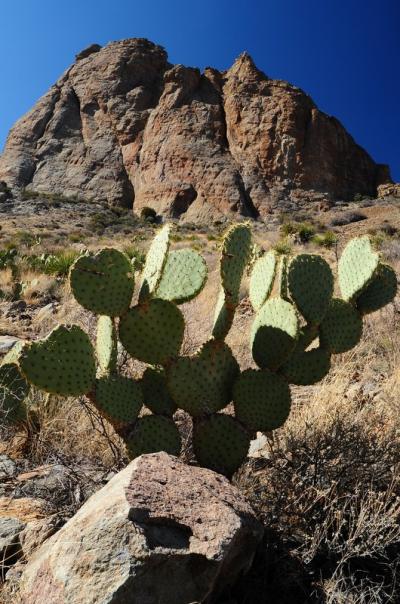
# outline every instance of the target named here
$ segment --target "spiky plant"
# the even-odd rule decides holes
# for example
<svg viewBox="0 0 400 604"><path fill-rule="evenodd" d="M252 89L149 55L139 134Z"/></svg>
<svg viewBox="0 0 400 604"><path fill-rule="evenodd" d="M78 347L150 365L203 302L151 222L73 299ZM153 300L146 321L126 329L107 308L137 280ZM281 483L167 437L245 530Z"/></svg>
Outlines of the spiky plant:
<svg viewBox="0 0 400 604"><path fill-rule="evenodd" d="M123 438L130 456L163 450L178 456L181 447L180 436L173 417L177 408L182 409L193 418L193 450L199 463L230 477L246 458L251 439L257 431L272 431L282 426L290 413L291 401L290 384L303 385L314 384L328 374L332 354L345 352L357 344L361 337L363 315L381 308L395 298L398 282L393 269L381 262L368 237L356 238L346 245L339 262L339 285L343 298L334 297L334 278L329 264L318 255L301 254L292 258L278 256L272 251L257 259L252 268L249 295L255 314L250 334L251 353L258 368L242 371L225 339L232 325L243 276L251 256L252 246L250 225L242 223L230 227L223 240L220 266L221 286L210 339L192 356L180 356L185 324L179 305L196 297L204 287L208 268L200 254L190 249L170 251L170 228L167 224L157 234L148 252L139 285L138 302L131 306L134 289L134 275L130 261L124 254L113 249L104 249L95 254L86 253L76 260L70 271L71 289L77 301L86 309L98 315L96 346L78 326L59 326L43 340L27 343L6 358L0 372L0 392L6 400L10 421L24 421L23 399L30 384L46 392L66 396L86 395ZM118 374L118 340L130 355L148 365L140 380ZM232 401L234 414L223 412ZM144 404L152 415L140 415Z"/></svg>

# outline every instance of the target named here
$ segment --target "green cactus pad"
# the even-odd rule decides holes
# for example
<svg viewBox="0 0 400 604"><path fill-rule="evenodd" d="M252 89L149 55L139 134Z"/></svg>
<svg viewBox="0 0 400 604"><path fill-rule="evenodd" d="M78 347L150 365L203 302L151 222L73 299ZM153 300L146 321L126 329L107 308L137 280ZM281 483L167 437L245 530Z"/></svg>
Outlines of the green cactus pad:
<svg viewBox="0 0 400 604"><path fill-rule="evenodd" d="M378 310L393 301L397 292L397 277L395 272L392 267L384 264L380 264L376 273L369 285L367 287L356 300L356 305L361 314L367 314Z"/></svg>
<svg viewBox="0 0 400 604"><path fill-rule="evenodd" d="M287 255L281 257L279 265L278 284L278 296L284 300L289 301L288 280L288 265L289 259Z"/></svg>
<svg viewBox="0 0 400 604"><path fill-rule="evenodd" d="M240 286L245 269L249 261L251 252L251 231L249 225L245 224L238 224L232 226L224 236L220 268L222 285L227 298L232 305L237 305L239 301Z"/></svg>
<svg viewBox="0 0 400 604"><path fill-rule="evenodd" d="M112 373L116 370L117 360L117 350L118 338L113 319L105 315L100 315L97 323L96 348L97 358L100 370L100 374Z"/></svg>
<svg viewBox="0 0 400 604"><path fill-rule="evenodd" d="M6 363L1 365L0 370L0 411L1 419L8 424L18 424L22 422L26 419L26 414L27 410L24 402L29 392L30 387L21 374L17 366L13 363Z"/></svg>
<svg viewBox="0 0 400 604"><path fill-rule="evenodd" d="M280 367L289 356L295 347L299 329L297 315L293 305L286 301L279 298L274 298L267 301L258 312L254 320L251 330L251 348L253 357L258 366L262 368L268 368L274 371Z"/></svg>
<svg viewBox="0 0 400 604"><path fill-rule="evenodd" d="M300 350L296 349L282 367L280 371L287 379L291 383L297 385L312 385L323 379L328 374L330 367L330 355L328 351L323 348L316 348L309 351Z"/></svg>
<svg viewBox="0 0 400 604"><path fill-rule="evenodd" d="M362 332L362 319L359 313L352 304L343 300L334 298L323 321L320 326L320 344L334 354L343 353L351 349L359 342Z"/></svg>
<svg viewBox="0 0 400 604"><path fill-rule="evenodd" d="M279 375L263 370L248 369L242 373L234 384L233 393L233 398L236 418L252 431L270 431L282 426L289 415L291 403L290 389L286 381Z"/></svg>
<svg viewBox="0 0 400 604"><path fill-rule="evenodd" d="M152 299L130 309L120 320L119 329L120 342L131 356L143 362L156 365L165 364L179 354L184 334L184 320L182 314L175 304L166 300Z"/></svg>
<svg viewBox="0 0 400 604"><path fill-rule="evenodd" d="M200 465L225 475L230 478L245 460L249 449L250 442L250 438L246 431L234 417L223 414L215 414L194 423L193 446L196 458Z"/></svg>
<svg viewBox="0 0 400 604"><path fill-rule="evenodd" d="M154 238L146 256L145 266L142 273L142 277L139 295L139 301L142 302L152 295L156 289L161 279L162 274L167 258L169 247L170 226L166 223L160 230Z"/></svg>
<svg viewBox="0 0 400 604"><path fill-rule="evenodd" d="M207 276L207 266L205 261L199 253L191 249L181 249L169 253L163 270L161 279L155 293L156 297L172 301L179 304L189 301L198 295L205 285Z"/></svg>
<svg viewBox="0 0 400 604"><path fill-rule="evenodd" d="M181 448L181 440L179 432L175 424L172 419L159 415L147 415L138 420L132 432L126 442L127 449L130 457L132 459L143 454L148 454L161 451L164 451L169 454L179 456Z"/></svg>
<svg viewBox="0 0 400 604"><path fill-rule="evenodd" d="M224 340L227 335L228 334L233 322L235 311L235 307L230 305L229 304L226 299L224 290L221 289L218 299L215 311L214 322L212 331L212 335L215 339L220 340Z"/></svg>
<svg viewBox="0 0 400 604"><path fill-rule="evenodd" d="M172 416L177 408L175 403L168 390L166 378L164 371L159 369L151 368L147 368L144 373L141 380L144 399L144 403L150 411L157 415L163 415Z"/></svg>
<svg viewBox="0 0 400 604"><path fill-rule="evenodd" d="M373 250L369 236L362 236L351 240L345 247L339 260L338 267L338 279L341 293L345 301L350 301L359 296L372 280L377 270L379 262L379 255Z"/></svg>
<svg viewBox="0 0 400 604"><path fill-rule="evenodd" d="M85 308L97 314L115 317L123 314L129 307L132 297L134 286L134 276L130 261L124 254L114 249L104 249L93 255L91 254L80 256L71 267L70 276L71 289L76 300Z"/></svg>
<svg viewBox="0 0 400 604"><path fill-rule="evenodd" d="M92 389L95 379L95 357L92 345L88 336L81 328L75 325L69 326L61 325L52 331L45 339L26 344L20 354L19 364L23 375L30 383L47 392L67 396L77 396L88 393Z"/></svg>
<svg viewBox="0 0 400 604"><path fill-rule="evenodd" d="M194 417L196 417L222 409L231 401L233 383L239 372L238 364L229 347L223 341L209 340L194 357L181 357L169 368L168 383L170 392L177 405Z"/></svg>
<svg viewBox="0 0 400 604"><path fill-rule="evenodd" d="M276 253L274 251L270 251L256 261L252 270L249 285L249 297L254 310L258 311L270 295L273 285L275 276L277 261Z"/></svg>
<svg viewBox="0 0 400 604"><path fill-rule="evenodd" d="M301 254L294 258L290 263L288 271L288 284L291 297L297 308L308 322L317 323L321 322L327 310L333 294L334 278L329 265L324 259L317 255L307 254Z"/></svg>
<svg viewBox="0 0 400 604"><path fill-rule="evenodd" d="M143 403L143 393L140 384L132 379L118 375L114 375L103 377L96 380L95 393L95 404L104 416L116 427L120 427L134 422L137 418Z"/></svg>

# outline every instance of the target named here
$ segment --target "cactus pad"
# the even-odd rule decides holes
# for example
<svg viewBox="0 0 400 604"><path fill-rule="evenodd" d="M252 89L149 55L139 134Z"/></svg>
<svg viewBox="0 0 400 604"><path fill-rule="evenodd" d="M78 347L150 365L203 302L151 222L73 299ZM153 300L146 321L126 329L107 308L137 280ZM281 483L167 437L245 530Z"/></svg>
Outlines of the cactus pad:
<svg viewBox="0 0 400 604"><path fill-rule="evenodd" d="M154 238L146 256L145 265L142 274L142 278L139 296L139 301L143 301L153 294L157 287L160 281L165 263L166 263L169 247L170 226L168 224L163 226Z"/></svg>
<svg viewBox="0 0 400 604"><path fill-rule="evenodd" d="M121 318L119 326L119 334L122 345L132 357L149 364L165 364L179 354L184 332L184 320L182 314L175 304L166 300L152 299L147 302L138 305L132 308Z"/></svg>
<svg viewBox="0 0 400 604"><path fill-rule="evenodd" d="M168 379L169 389L177 405L194 417L196 417L222 409L231 401L233 383L239 372L238 364L230 349L225 343L210 339L194 357L181 357L170 368Z"/></svg>
<svg viewBox="0 0 400 604"><path fill-rule="evenodd" d="M284 423L289 415L291 403L290 389L286 381L279 375L266 371L248 369L241 374L235 384L233 390L233 398L236 418L241 422L251 431L269 431L281 427Z"/></svg>
<svg viewBox="0 0 400 604"><path fill-rule="evenodd" d="M93 348L88 335L77 325L67 326L61 325L55 329L43 340L32 342L24 346L20 354L19 364L23 375L31 384L46 392L67 396L76 396L88 393L92 389L95 379L95 358Z"/></svg>
<svg viewBox="0 0 400 604"><path fill-rule="evenodd" d="M144 403L151 412L157 415L163 415L172 416L176 410L176 405L168 391L166 377L163 370L155 369L150 367L145 370L141 381L144 398Z"/></svg>
<svg viewBox="0 0 400 604"><path fill-rule="evenodd" d="M251 232L250 227L246 224L238 224L232 226L227 232L223 241L221 261L220 268L222 285L228 299L233 305L237 305L239 301L239 297L240 287L244 271L249 261L251 252Z"/></svg>
<svg viewBox="0 0 400 604"><path fill-rule="evenodd" d="M250 438L245 430L236 419L231 416L223 414L215 414L194 423L193 444L195 455L200 465L225 475L230 478L244 461L248 453L250 442Z"/></svg>
<svg viewBox="0 0 400 604"><path fill-rule="evenodd" d="M96 352L100 370L100 374L112 373L116 370L117 360L117 347L118 339L113 319L111 317L104 315L100 315L97 323L96 346Z"/></svg>
<svg viewBox="0 0 400 604"><path fill-rule="evenodd" d="M397 277L395 272L392 267L384 264L380 264L376 273L369 285L367 287L356 300L356 305L361 314L367 314L378 310L387 304L393 301L396 295L397 289Z"/></svg>
<svg viewBox="0 0 400 604"><path fill-rule="evenodd" d="M320 344L334 354L343 353L351 349L359 342L362 332L362 319L358 311L350 303L343 300L334 298L323 321L320 326Z"/></svg>
<svg viewBox="0 0 400 604"><path fill-rule="evenodd" d="M288 271L288 284L291 297L297 308L308 322L315 323L320 323L326 313L333 294L334 278L329 265L324 259L317 255L307 254L301 254L294 258L290 263Z"/></svg>
<svg viewBox="0 0 400 604"><path fill-rule="evenodd" d="M17 366L13 363L6 363L1 365L0 370L0 408L1 418L8 424L17 424L26 420L26 406L24 402L29 392L30 386L22 376Z"/></svg>
<svg viewBox="0 0 400 604"><path fill-rule="evenodd" d="M281 258L279 266L278 285L278 289L279 297L284 300L289 301L288 280L288 260L289 262L288 256L284 255Z"/></svg>
<svg viewBox="0 0 400 604"><path fill-rule="evenodd" d="M96 380L95 393L95 404L104 416L116 427L120 427L134 422L137 418L143 403L143 393L140 384L132 379L118 375L111 375Z"/></svg>
<svg viewBox="0 0 400 604"><path fill-rule="evenodd" d="M345 247L339 260L338 267L338 278L341 293L345 301L350 301L359 296L368 285L373 278L378 267L379 259L379 255L373 250L369 236L362 236L351 240Z"/></svg>
<svg viewBox="0 0 400 604"><path fill-rule="evenodd" d="M131 301L134 287L134 276L130 261L124 254L114 249L104 249L93 255L91 254L80 256L71 267L70 278L71 289L76 300L85 308L97 314L112 316L120 316L128 309Z"/></svg>
<svg viewBox="0 0 400 604"><path fill-rule="evenodd" d="M172 301L179 304L189 301L198 295L204 286L207 278L207 266L202 256L194 250L190 249L181 249L169 253L163 270L161 279L155 293L156 297Z"/></svg>
<svg viewBox="0 0 400 604"><path fill-rule="evenodd" d="M148 415L139 419L129 437L126 441L126 444L129 455L132 459L140 455L163 451L172 455L178 456L181 449L181 440L179 432L175 424L172 419L159 415Z"/></svg>
<svg viewBox="0 0 400 604"><path fill-rule="evenodd" d="M259 367L275 370L287 359L295 347L299 329L298 324L298 319L294 307L288 302L279 298L275 298L267 301L258 312L254 320L251 330L251 347L253 358Z"/></svg>
<svg viewBox="0 0 400 604"><path fill-rule="evenodd" d="M256 261L252 270L249 286L249 299L255 311L259 310L269 296L273 286L275 275L277 262L277 258L274 251L270 251Z"/></svg>
<svg viewBox="0 0 400 604"><path fill-rule="evenodd" d="M220 340L224 340L227 335L228 334L233 322L235 311L235 307L230 305L229 304L226 299L225 293L223 289L221 289L218 299L215 311L214 322L212 331L212 335L215 339Z"/></svg>
<svg viewBox="0 0 400 604"><path fill-rule="evenodd" d="M323 379L329 371L330 367L330 355L328 351L323 348L315 348L309 351L305 351L296 349L282 367L280 371L287 379L291 383L297 385L312 385Z"/></svg>

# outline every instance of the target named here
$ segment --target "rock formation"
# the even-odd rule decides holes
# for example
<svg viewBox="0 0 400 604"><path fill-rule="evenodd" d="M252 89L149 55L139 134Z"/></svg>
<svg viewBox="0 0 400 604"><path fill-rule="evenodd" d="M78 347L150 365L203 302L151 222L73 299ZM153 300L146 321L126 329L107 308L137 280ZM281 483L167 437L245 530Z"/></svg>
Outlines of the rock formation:
<svg viewBox="0 0 400 604"><path fill-rule="evenodd" d="M40 604L47 602L54 604L181 604L210 602L250 567L257 546L262 537L263 530L242 494L223 477L207 469L189 466L164 452L138 457L87 501L74 517L57 533L45 541L28 563L23 573L21 583L21 600L26 604Z"/></svg>
<svg viewBox="0 0 400 604"><path fill-rule="evenodd" d="M130 39L108 44L103 48L95 44L78 54L75 62L58 81L11 130L0 163L0 178L12 187L79 196L131 207L137 212L149 205L162 215L190 220L207 220L235 213L250 216L265 216L283 200L316 199L321 197L350 199L356 194L376 195L377 185L391 182L388 167L376 164L356 143L337 120L321 112L302 90L283 81L271 79L256 68L249 54L243 53L226 73L207 67L202 74L198 69L169 64L164 49L144 39Z"/></svg>

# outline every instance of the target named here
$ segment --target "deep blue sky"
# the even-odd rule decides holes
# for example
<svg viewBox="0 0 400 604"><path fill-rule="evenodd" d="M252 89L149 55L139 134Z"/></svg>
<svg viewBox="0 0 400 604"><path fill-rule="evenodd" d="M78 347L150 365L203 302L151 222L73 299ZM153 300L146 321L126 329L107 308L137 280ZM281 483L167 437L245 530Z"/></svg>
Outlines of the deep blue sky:
<svg viewBox="0 0 400 604"><path fill-rule="evenodd" d="M354 138L379 162L389 163L394 179L400 180L400 0L140 0L1 0L0 71L0 149L13 122L32 106L73 60L76 53L91 43L105 44L109 41L130 37L146 37L166 48L171 62L204 68L209 65L222 69L228 68L240 52L247 50L261 69L269 76L290 81L306 91L323 111L338 117Z"/></svg>

